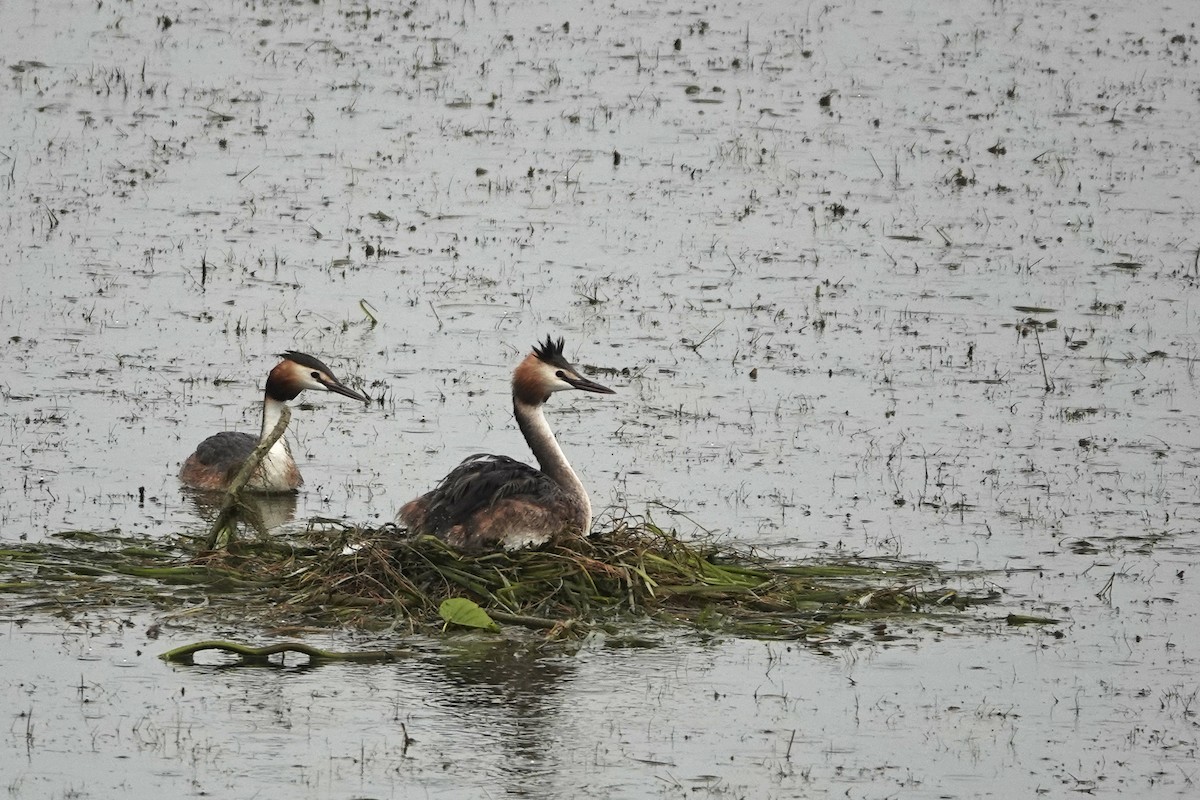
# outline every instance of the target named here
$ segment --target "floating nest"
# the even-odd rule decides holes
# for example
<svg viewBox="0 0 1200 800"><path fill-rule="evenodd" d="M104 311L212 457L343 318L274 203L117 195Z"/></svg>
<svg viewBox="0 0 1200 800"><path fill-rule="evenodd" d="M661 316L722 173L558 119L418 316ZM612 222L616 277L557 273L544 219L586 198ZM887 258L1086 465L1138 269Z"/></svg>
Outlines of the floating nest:
<svg viewBox="0 0 1200 800"><path fill-rule="evenodd" d="M627 633L645 623L695 632L821 642L904 635L916 625L940 626L970 605L998 600L995 590L968 592L946 586L946 581L981 584L977 576L946 574L930 563L847 557L788 563L711 541L688 542L642 518L612 520L601 535L534 550L464 555L434 537L413 537L391 525L375 528L356 527L329 520L315 520L302 534L268 535L254 504L243 497L243 488L288 421L286 410L272 431L259 443L226 492L207 536L178 536L165 540L113 532L66 532L39 543L0 549L0 591L21 598L12 607L74 613L101 608L156 608L177 620L188 614L245 628L432 632L450 626L496 629L506 625L535 629L557 638L600 629ZM266 658L271 654L232 644L241 657ZM241 528L258 529L257 537L238 536Z"/></svg>
<svg viewBox="0 0 1200 800"><path fill-rule="evenodd" d="M477 627L522 626L557 636L578 635L599 627L611 632L642 623L760 638L820 641L901 636L915 626L940 626L963 619L962 610L975 604L996 602L1000 594L991 588L974 591L948 587L947 582L985 585L979 576L945 573L929 563L853 557L787 563L711 541L687 542L647 521L629 517L593 538L535 550L463 555L433 537L410 537L396 527L360 528L325 520L314 521L305 532L288 537L234 538L219 550L208 549L205 537L178 536L167 542L115 532L58 534L46 542L0 549L0 590L16 600L8 608L52 610L66 614L103 607L151 608L247 625L432 632L454 624Z"/></svg>

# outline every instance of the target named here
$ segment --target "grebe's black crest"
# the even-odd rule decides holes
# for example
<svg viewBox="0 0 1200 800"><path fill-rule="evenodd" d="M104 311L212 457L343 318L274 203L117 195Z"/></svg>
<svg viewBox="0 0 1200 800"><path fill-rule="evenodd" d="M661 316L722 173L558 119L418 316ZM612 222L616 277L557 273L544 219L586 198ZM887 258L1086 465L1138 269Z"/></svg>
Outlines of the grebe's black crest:
<svg viewBox="0 0 1200 800"><path fill-rule="evenodd" d="M562 368L570 368L570 363L564 358L564 340L561 336L556 340L548 335L545 342L534 346L533 351L534 355L543 362Z"/></svg>
<svg viewBox="0 0 1200 800"><path fill-rule="evenodd" d="M531 354L514 372L513 386L515 395L524 402L543 403L547 401L551 393L568 389L576 389L593 393L612 394L613 390L599 384L585 377L564 357L564 338L554 339L548 335L545 342L535 345Z"/></svg>
<svg viewBox="0 0 1200 800"><path fill-rule="evenodd" d="M278 358L289 360L301 366L318 371L332 376L333 372L328 366L318 359L308 354L296 351L289 351L277 355Z"/></svg>

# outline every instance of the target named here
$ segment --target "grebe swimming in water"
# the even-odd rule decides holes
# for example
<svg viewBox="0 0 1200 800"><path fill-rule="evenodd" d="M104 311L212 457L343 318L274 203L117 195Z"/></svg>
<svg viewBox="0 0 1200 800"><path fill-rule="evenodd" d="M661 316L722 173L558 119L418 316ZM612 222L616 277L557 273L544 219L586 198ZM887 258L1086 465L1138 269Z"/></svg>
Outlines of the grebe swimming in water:
<svg viewBox="0 0 1200 800"><path fill-rule="evenodd" d="M583 377L563 356L563 339L546 338L515 368L512 379L513 408L517 423L539 464L540 469L501 455L473 454L451 471L433 490L404 505L396 516L414 534L432 534L463 550L474 551L500 546L509 549L538 545L567 536L587 536L591 522L591 506L588 493L569 464L543 414L543 406L552 393L572 389L611 395L615 391Z"/></svg>
<svg viewBox="0 0 1200 800"><path fill-rule="evenodd" d="M310 355L288 350L279 357L283 360L271 370L266 381L261 432L259 436L238 432L222 432L206 438L185 461L178 476L185 485L199 490L224 491L258 443L272 431L286 403L307 389L329 391L366 403L369 398L341 383L324 363ZM298 489L304 482L284 436L280 437L267 453L258 469L246 485L246 490L264 493L292 492Z"/></svg>

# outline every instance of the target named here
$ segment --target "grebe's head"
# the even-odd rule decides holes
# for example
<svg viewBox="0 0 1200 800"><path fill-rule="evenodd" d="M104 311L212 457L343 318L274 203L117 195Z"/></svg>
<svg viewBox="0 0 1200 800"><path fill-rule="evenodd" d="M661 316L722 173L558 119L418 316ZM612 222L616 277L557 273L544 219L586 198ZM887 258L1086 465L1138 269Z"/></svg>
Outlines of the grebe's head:
<svg viewBox="0 0 1200 800"><path fill-rule="evenodd" d="M548 336L544 342L535 346L530 354L518 365L513 375L513 391L515 396L524 402L535 405L546 402L552 393L572 389L602 394L615 394L614 390L586 378L566 360L563 354L564 341L561 337L556 340Z"/></svg>
<svg viewBox="0 0 1200 800"><path fill-rule="evenodd" d="M322 361L310 355L294 351L288 351L278 356L283 360L271 370L267 379L266 392L274 399L281 401L288 401L293 399L304 390L322 390L336 393L365 403L369 402L369 398L363 394L344 385Z"/></svg>

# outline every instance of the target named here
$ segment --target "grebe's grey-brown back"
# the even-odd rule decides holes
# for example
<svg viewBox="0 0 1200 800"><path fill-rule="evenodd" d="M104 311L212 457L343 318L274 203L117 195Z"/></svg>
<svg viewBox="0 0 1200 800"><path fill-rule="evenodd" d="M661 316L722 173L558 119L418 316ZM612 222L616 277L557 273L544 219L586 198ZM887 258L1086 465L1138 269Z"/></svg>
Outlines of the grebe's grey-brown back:
<svg viewBox="0 0 1200 800"><path fill-rule="evenodd" d="M542 544L568 536L587 536L591 522L591 506L588 493L569 464L543 414L543 406L552 393L572 389L611 395L615 391L583 377L563 356L563 339L546 338L515 369L512 380L514 416L539 465L539 469L505 456L483 454L471 455L448 474L433 490L402 506L397 518L411 533L436 535L457 548L470 551L499 547L511 549Z"/></svg>
<svg viewBox="0 0 1200 800"><path fill-rule="evenodd" d="M185 461L178 476L184 484L195 489L217 491L225 490L258 443L270 433L279 419L284 405L305 390L321 390L333 392L365 403L370 401L365 395L342 384L325 364L313 356L293 351L288 351L280 355L281 360L270 372L266 381L261 432L259 436L238 432L222 432L205 439ZM281 436L267 453L258 469L246 485L247 490L265 493L292 492L304 483L285 438Z"/></svg>

